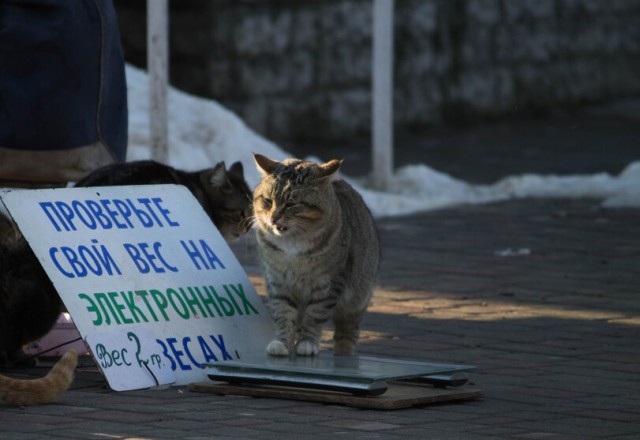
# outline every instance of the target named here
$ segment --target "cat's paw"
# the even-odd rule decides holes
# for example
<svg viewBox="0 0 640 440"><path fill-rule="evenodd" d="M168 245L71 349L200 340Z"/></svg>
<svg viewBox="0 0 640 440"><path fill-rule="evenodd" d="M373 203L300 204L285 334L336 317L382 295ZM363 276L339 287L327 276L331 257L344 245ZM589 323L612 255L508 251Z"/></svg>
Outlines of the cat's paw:
<svg viewBox="0 0 640 440"><path fill-rule="evenodd" d="M339 356L351 356L355 354L355 345L351 342L339 341L335 341L334 351L334 355Z"/></svg>
<svg viewBox="0 0 640 440"><path fill-rule="evenodd" d="M319 346L311 341L307 340L301 340L296 346L296 354L303 356L310 356L317 355L319 351Z"/></svg>
<svg viewBox="0 0 640 440"><path fill-rule="evenodd" d="M279 340L275 339L269 343L266 349L268 355L273 356L289 356L289 351L285 344Z"/></svg>

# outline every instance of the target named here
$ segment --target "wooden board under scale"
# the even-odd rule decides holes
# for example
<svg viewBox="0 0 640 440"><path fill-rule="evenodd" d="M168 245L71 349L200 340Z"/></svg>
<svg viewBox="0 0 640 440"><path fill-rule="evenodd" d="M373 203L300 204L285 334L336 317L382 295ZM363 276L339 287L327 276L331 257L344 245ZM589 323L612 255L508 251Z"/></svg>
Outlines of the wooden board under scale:
<svg viewBox="0 0 640 440"><path fill-rule="evenodd" d="M342 405L371 409L393 410L444 402L476 399L484 396L484 391L469 387L454 388L450 389L418 385L410 385L399 383L390 383L388 389L383 395L377 396L361 397L345 393L289 387L262 385L235 385L224 382L210 382L189 383L188 390L195 392L201 392L225 395L237 395L272 398Z"/></svg>

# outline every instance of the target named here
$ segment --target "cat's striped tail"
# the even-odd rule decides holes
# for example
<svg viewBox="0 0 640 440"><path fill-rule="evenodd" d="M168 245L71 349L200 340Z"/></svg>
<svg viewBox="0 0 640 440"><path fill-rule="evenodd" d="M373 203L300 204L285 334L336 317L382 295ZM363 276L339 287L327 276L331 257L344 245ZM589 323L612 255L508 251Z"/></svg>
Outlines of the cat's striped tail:
<svg viewBox="0 0 640 440"><path fill-rule="evenodd" d="M0 375L0 400L10 405L19 406L35 405L49 403L55 401L61 394L65 392L73 381L78 355L75 350L70 350L61 358L45 377L34 379L15 379Z"/></svg>

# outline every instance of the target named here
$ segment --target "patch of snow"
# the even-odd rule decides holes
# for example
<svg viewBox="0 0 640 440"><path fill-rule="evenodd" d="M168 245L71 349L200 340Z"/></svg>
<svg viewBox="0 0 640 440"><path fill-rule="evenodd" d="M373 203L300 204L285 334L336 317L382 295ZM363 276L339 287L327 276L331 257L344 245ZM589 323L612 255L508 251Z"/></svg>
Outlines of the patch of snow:
<svg viewBox="0 0 640 440"><path fill-rule="evenodd" d="M609 208L640 207L640 162L633 162L618 176L602 173L591 175L571 175L567 176L526 174L506 177L492 185L475 185L459 180L421 164L409 165L396 170L388 191L382 192L368 188L364 180L342 176L359 190L375 216L392 216L464 204L472 204L531 197L576 198L595 198L603 200L602 206ZM169 119L169 164L180 169L193 170L209 167L221 160L228 165L237 160L244 164L245 175L251 187L256 186L260 178L253 161L252 152L258 152L278 161L291 156L274 143L252 131L239 117L216 102L187 94L171 87L168 93ZM146 72L128 65L126 71L129 101L129 143L127 160L150 159L148 107L148 80Z"/></svg>

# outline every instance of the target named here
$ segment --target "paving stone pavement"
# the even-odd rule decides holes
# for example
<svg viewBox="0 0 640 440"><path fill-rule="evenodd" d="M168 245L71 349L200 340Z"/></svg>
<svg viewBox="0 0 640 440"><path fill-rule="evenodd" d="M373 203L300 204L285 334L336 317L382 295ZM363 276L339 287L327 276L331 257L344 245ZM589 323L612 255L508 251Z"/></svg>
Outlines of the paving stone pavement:
<svg viewBox="0 0 640 440"><path fill-rule="evenodd" d="M534 199L455 208L378 221L384 250L379 283L363 327L360 354L477 365L478 369L472 376L473 383L487 392L482 399L390 411L370 410L295 401L192 393L184 387L126 392L110 392L92 364L79 368L73 387L54 404L23 408L0 405L0 439L66 439L143 438L147 439L264 438L373 439L377 438L464 439L504 438L531 439L640 438L640 301L640 209L603 210L592 200L540 200ZM261 294L265 290L254 260L254 241L248 237L233 247ZM0 372L18 377L42 376L47 366L30 369L4 369ZM500 256L500 250L529 249L521 255Z"/></svg>
<svg viewBox="0 0 640 440"><path fill-rule="evenodd" d="M597 200L529 199L474 206L464 206L378 221L383 251L379 284L364 324L359 350L364 355L477 365L478 369L471 377L473 384L487 393L480 399L390 411L366 410L344 406L262 398L224 396L190 392L184 387L124 392L111 392L91 362L85 360L71 389L54 404L17 409L0 403L0 439L266 439L428 439L640 439L640 209L601 209ZM255 262L255 241L248 236L232 246L259 292L264 295L264 283ZM485 170L480 166L484 158L466 162L470 169L457 169L463 176L477 172L477 180L496 180L490 169L499 156L507 161L505 152L493 151ZM17 377L38 377L45 374L50 363L34 368L1 368L0 373ZM588 159L581 159L590 166L611 152L590 144ZM639 157L627 144L612 167ZM500 164L505 169L527 169L523 164ZM323 343L326 349L331 336L327 330ZM568 145L562 133L557 142ZM553 152L542 152L552 162ZM458 145L463 155L471 151ZM575 157L581 157L576 146Z"/></svg>

